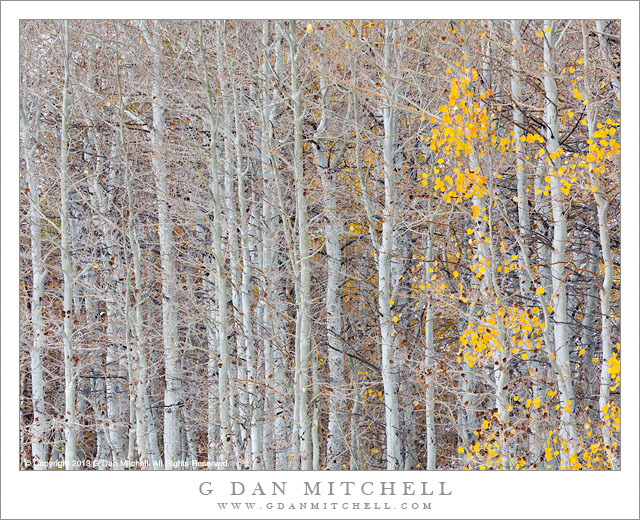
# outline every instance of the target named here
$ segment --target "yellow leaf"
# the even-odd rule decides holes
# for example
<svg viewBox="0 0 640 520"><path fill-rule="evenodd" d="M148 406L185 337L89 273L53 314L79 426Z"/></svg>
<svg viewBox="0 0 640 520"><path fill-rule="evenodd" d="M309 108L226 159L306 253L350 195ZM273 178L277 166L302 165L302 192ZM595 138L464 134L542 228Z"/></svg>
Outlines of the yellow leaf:
<svg viewBox="0 0 640 520"><path fill-rule="evenodd" d="M399 317L395 316L392 318L394 323L397 323L398 322L398 318Z"/></svg>
<svg viewBox="0 0 640 520"><path fill-rule="evenodd" d="M313 26L310 22L308 25L307 23L307 27L306 29L307 33L311 33L313 29Z"/></svg>
<svg viewBox="0 0 640 520"><path fill-rule="evenodd" d="M536 295L541 295L545 293L545 289L543 287L539 287L536 291Z"/></svg>

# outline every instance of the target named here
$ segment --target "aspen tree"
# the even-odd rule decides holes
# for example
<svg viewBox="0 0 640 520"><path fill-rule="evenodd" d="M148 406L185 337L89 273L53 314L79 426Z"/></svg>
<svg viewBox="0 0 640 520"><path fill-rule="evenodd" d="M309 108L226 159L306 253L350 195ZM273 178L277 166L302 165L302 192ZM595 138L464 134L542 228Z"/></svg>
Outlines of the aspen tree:
<svg viewBox="0 0 640 520"><path fill-rule="evenodd" d="M63 320L63 334L65 389L64 426L65 448L65 469L70 470L76 470L78 429L76 410L76 389L77 385L76 350L73 344L73 311L74 275L70 247L70 240L71 236L70 223L69 200L71 185L70 173L68 169L69 141L69 123L71 115L70 84L70 51L68 21L64 20L63 24L64 60L64 81L62 89L61 126L61 138L59 164L61 202L60 211L61 243L62 270L64 279Z"/></svg>
<svg viewBox="0 0 640 520"><path fill-rule="evenodd" d="M595 188L594 197L597 209L600 246L604 267L604 279L600 289L601 334L602 340L602 364L600 377L599 398L599 408L602 427L602 437L605 445L608 461L612 469L618 469L618 463L613 446L610 421L605 417L611 404L610 395L611 382L610 369L613 353L611 318L612 311L611 302L614 268L608 226L608 211L610 202L607 198L606 193L598 178L599 174L603 173L603 167L598 168L593 162L588 163L588 172L590 182ZM585 69L584 76L584 85L587 104L587 123L589 139L592 143L596 141L596 130L597 108L592 97L591 80L592 75L589 47L589 32L587 23L584 19L581 23ZM603 32L601 26L596 25L597 32Z"/></svg>
<svg viewBox="0 0 640 520"><path fill-rule="evenodd" d="M298 266L300 289L296 330L297 342L296 370L297 374L296 392L299 420L300 469L307 470L312 469L312 452L311 423L308 410L309 394L311 390L309 368L311 364L312 349L310 308L311 300L310 288L311 265L307 210L304 192L303 143L303 102L299 76L297 23L293 21L289 21L286 35L289 43L291 75L291 98L293 107L294 135L293 168L294 175L298 244L299 251Z"/></svg>

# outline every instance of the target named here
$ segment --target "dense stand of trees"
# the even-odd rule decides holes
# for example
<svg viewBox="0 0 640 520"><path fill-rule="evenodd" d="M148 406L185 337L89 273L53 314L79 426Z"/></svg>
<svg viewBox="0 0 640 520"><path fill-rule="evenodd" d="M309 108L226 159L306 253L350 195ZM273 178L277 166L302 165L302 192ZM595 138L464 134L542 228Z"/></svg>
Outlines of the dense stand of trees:
<svg viewBox="0 0 640 520"><path fill-rule="evenodd" d="M136 468L329 469L616 469L620 454L620 144L620 35L617 21L524 21L146 21L22 21L20 57L20 304L21 460L24 468L47 469L62 461L68 470L127 460Z"/></svg>

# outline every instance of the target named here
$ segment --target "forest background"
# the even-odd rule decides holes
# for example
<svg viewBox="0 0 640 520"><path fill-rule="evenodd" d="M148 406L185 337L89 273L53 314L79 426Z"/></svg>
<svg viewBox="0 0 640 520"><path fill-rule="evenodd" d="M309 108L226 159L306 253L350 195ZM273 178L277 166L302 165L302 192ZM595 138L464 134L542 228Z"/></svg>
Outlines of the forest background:
<svg viewBox="0 0 640 520"><path fill-rule="evenodd" d="M584 66L584 42L581 23L574 21L575 30L562 33L563 23L521 22L539 25L533 33L531 25L519 36L532 64L529 71L521 64L505 63L510 48L518 38L510 38L514 25L505 20L492 22L432 22L434 33L425 31L426 21L410 21L385 24L380 22L346 23L309 21L299 22L294 35L288 22L276 23L267 31L272 37L274 75L281 52L281 103L272 138L279 146L264 146L270 126L258 123L267 111L252 85L257 79L241 72L261 65L249 61L258 57L240 49L265 42L263 25L252 31L251 22L220 24L202 23L202 35L210 33L212 68L223 46L237 45L236 52L226 51L240 61L247 58L249 65L238 65L226 81L227 94L217 98L229 105L222 111L212 103L207 111L207 80L198 79L195 84L202 87L199 99L187 101L192 117L201 119L200 137L163 138L176 148L165 163L186 161L183 156L173 157L176 151L200 156L194 170L213 171L212 161L219 163L220 216L211 218L203 232L192 228L207 223L209 209L202 211L207 193L215 192L210 174L201 194L197 195L197 180L187 186L188 194L177 196L182 184L169 173L167 191L176 190L167 204L166 226L171 223L164 249L186 253L186 257L174 256L174 272L188 274L170 278L161 238L162 196L158 196L158 164L154 165L154 151L146 160L144 148L152 149L158 121L153 119L159 102L149 101L148 113L143 117L144 108L131 111L148 130L147 140L126 139L135 118L127 113L122 98L101 95L96 107L113 133L104 139L111 154L119 139L123 149L111 158L112 179L123 187L104 190L120 198L114 207L133 207L134 220L120 215L119 236L109 247L120 247L123 270L133 275L124 280L105 281L103 297L77 295L80 286L95 287L97 283L79 283L74 274L70 300L78 309L88 305L104 306L106 316L110 302L112 315L121 311L123 322L114 324L106 320L101 327L73 321L64 310L65 275L63 266L57 282L45 288L45 292L59 292L62 305L60 318L47 318L47 325L58 320L61 338L69 337L64 326L75 326L72 334L85 340L69 345L60 342L59 374L44 383L46 394L62 395L61 403L49 405L63 416L66 410L85 413L85 426L74 432L62 424L59 439L75 433L79 450L97 450L100 442L109 446L107 457L113 457L114 445L122 444L121 453L141 457L141 447L152 435L154 419L158 424L158 450L167 452L167 426L174 428L166 411L172 389L166 384L167 372L171 370L171 337L173 333L180 383L177 394L189 396L191 403L177 403L176 460L190 457L216 459L222 453L233 453L234 464L257 468L271 459L263 447L267 444L274 466L279 456L303 467L325 467L332 462L332 449L340 451L339 463L344 467L361 464L363 468L415 468L417 464L446 468L521 467L543 466L559 467L588 466L585 453L596 463L617 465L616 422L616 372L614 360L620 357L615 317L603 320L602 305L607 302L606 261L589 271L588 261L594 247L603 248L603 226L613 238L609 306L615 316L617 304L615 270L620 251L614 246L619 238L617 213L619 164L616 133L615 76L600 77L607 55L588 56ZM539 65L554 58L553 45L545 43L558 28L561 43L574 51L575 61L553 80L560 84L560 100L567 105L558 111L558 124L568 131L574 128L561 119L575 113L574 150L567 155L568 137L560 151L549 152L550 80ZM283 258L272 260L283 281L273 284L272 291L293 287L279 299L287 310L275 314L292 316L293 323L277 324L277 320L264 318L272 298L260 299L260 287L268 285L264 260L270 252L258 250L261 243L248 229L268 229L267 224L253 222L258 207L263 218L265 205L279 210L279 219L269 239ZM111 64L115 77L107 90L118 91L118 80L127 75L152 91L154 86L168 98L175 94L165 70L180 76L181 68L171 64L173 48L153 53L159 60L152 60L137 72L125 71L125 60L117 51ZM553 217L554 204L561 204L555 215L564 216L571 261L576 265L572 278L565 272L559 282L552 257L543 262L536 256L545 254L543 237L536 246L525 243L537 228L523 223L523 207L536 216L536 201L544 201L546 191L548 199L547 219L541 217L538 225L546 231L548 255L558 254L558 240L562 242L563 219ZM281 383L290 397L283 413L288 413L298 441L278 447L277 422L267 434L277 441L264 443L264 425L268 423L270 397L273 410L283 402L268 395ZM93 394L104 394L106 423L102 428L105 438L99 442L100 402L77 406L83 390L71 389L77 394L73 405L66 402L76 373L84 371L90 376L98 373L106 386ZM68 159L71 186L68 241L72 242L74 221L94 221L94 215L101 216L99 202L82 207L92 219L74 217L74 193L83 193L82 183L87 182L86 199L95 196L83 172ZM78 255L71 245L70 266L86 266L81 275L107 279L109 268L100 267L107 259L95 240ZM171 22L165 27L151 23L146 29L124 22L121 28L110 22L117 37L123 37L127 30L140 29L141 33L129 36L131 43L152 45L157 34L171 33ZM369 64L375 73L358 63L341 76L338 71L347 69L348 49L353 49L354 40L382 49ZM64 176L58 166L50 177L42 177L57 214L64 213ZM69 88L65 90L64 55L46 80L62 93L73 99L73 81L86 82L87 76L67 74ZM221 391L220 360L224 358L218 329L226 310L228 322L229 392ZM207 265L215 266L206 273L216 292L226 282L229 288L228 306L212 304L221 298L196 288L199 269ZM435 41L439 37L438 59L449 65L436 75L436 64L422 63L417 49L425 46L414 40ZM589 100L598 100L598 114L606 113L603 125L608 134L606 147L590 149L592 137L601 138L596 117L590 127L588 113ZM109 326L120 328L125 341L125 361L108 351L118 346L95 337L98 329L107 339ZM522 75L525 92L537 79L542 89L533 89L527 102L514 103L514 69ZM515 138L519 113L529 125L536 117L524 111L523 103L540 112L539 132L521 128L524 139ZM136 417L136 410L145 410L144 397L162 400L166 412L160 417ZM151 292L144 304L136 302L135 258L137 246L140 254L140 283ZM155 384L140 377L140 353L149 352L147 374L155 374L160 386L156 391L144 392ZM587 309L589 297L595 306L591 347L580 310ZM602 400L602 377L606 378L613 414L608 408L588 406L588 398ZM186 45L197 49L201 26L196 22L184 30ZM572 368L566 372L553 364L563 353L557 342L571 343L575 349L563 363ZM524 305L527 323L533 323L531 334L519 334L523 319L517 294L529 296L531 303ZM565 314L574 324L557 321L558 296L564 285L567 291ZM290 57L307 45L325 50L326 55L311 59L309 53L299 53L299 69ZM45 254L53 264L64 265L64 255L55 256L56 239L48 237ZM265 164L271 165L274 183L283 182L273 189L271 202L264 187ZM108 389L109 380L121 376L129 381L124 396ZM127 172L148 171L148 179L139 181L150 189L127 184ZM335 434L338 414L345 414L357 430ZM216 261L216 222L220 224L220 245L228 261L220 268ZM61 142L53 139L48 163L60 165ZM168 286L184 299L178 304L167 304L162 295ZM206 435L208 446L213 438L221 439L215 455L197 446ZM598 190L603 183L602 194L608 194L608 208L601 227L602 205L598 205ZM336 297L341 311L340 324L330 324L332 301ZM218 124L217 154L211 154L212 131L206 136L207 116L209 129ZM339 268L330 266L337 254L328 254L332 237L339 243ZM600 49L595 22L586 22L586 41L589 46L589 24L593 25L593 51ZM581 175L555 175L564 164L553 163L570 155L565 171L578 170ZM195 252L180 244L181 236L190 247L198 240L212 246ZM260 356L270 351L274 352L273 373L260 372L270 367ZM176 199L184 204L186 198L193 199L192 212L175 209ZM504 65L510 74L492 73L488 63ZM595 392L581 373L595 371ZM542 324L546 312L553 325L546 338ZM531 426L545 431L545 438L531 439ZM444 168L461 170L457 177L438 175ZM590 57L593 80L573 67L588 67ZM198 257L194 273L188 276L190 255ZM187 355L187 346L205 352L204 357ZM223 91L226 82L218 71L216 90ZM158 332L155 341L152 333L136 331L136 324ZM110 432L111 412L122 419ZM320 31L334 29L335 45ZM484 166L494 172L493 178L478 175ZM308 298L305 303L305 269L309 269ZM333 281L342 291L332 291L331 271L340 278ZM235 211L237 225L229 226L229 211ZM291 233L288 240L284 215L290 216ZM145 242L143 229L152 234L155 225L157 235ZM259 334L264 322L272 328L271 334ZM531 442L537 442L540 458L532 454ZM171 331L172 311L177 314L175 333ZM97 222L94 235L108 235ZM331 222L332 196L338 221ZM212 335L207 330L207 320L217 324ZM184 317L193 322L191 330L184 330ZM306 227L309 237L308 242L298 240ZM399 33L405 40L394 49L387 42L399 42ZM55 367L53 348L45 354ZM215 383L198 388L204 377ZM380 34L366 37L366 26ZM59 222L59 242L64 238L63 224ZM74 101L75 118L83 101ZM345 448L355 437L357 450ZM223 422L228 401L229 427ZM582 92L596 83L602 92L597 98L597 88ZM301 95L296 118L296 88ZM116 40L114 47L135 48ZM148 259L156 247L157 263ZM593 281L584 276L584 271L594 272ZM591 240L588 233L589 219L593 219ZM78 350L86 359L72 359ZM215 396L207 395L211 387L217 387ZM259 179L262 183L260 192L253 187ZM97 355L91 355L91 344L96 344ZM306 226L302 224L304 212L309 215ZM338 438L339 447L331 448L331 442ZM229 442L225 429L234 430ZM550 387L536 390L541 381ZM55 431L50 431L53 440L49 446L55 446ZM344 99L349 110L340 112ZM323 153L328 166L322 172ZM238 241L234 259L232 241ZM531 182L531 186L521 184L523 177ZM251 357L251 342L258 346ZM605 175L593 176L600 167ZM541 316L533 321L534 308ZM28 207L29 194L27 190L24 207ZM48 283L55 277L48 269ZM433 85L425 81L431 72ZM600 85L607 79L609 91ZM171 117L163 116L171 129ZM332 337L338 337L338 345L332 345ZM151 345L140 347L142 338ZM536 369L545 371L542 376L535 375ZM126 298L119 303L113 294ZM73 128L73 117L69 116L69 128ZM101 214L106 222L115 218ZM540 63L533 57L536 47ZM183 229L175 231L176 220ZM166 136L179 133L168 129ZM350 294L349 281L356 287ZM142 319L135 315L144 308ZM268 405L256 406L255 399ZM91 395L94 386L83 391ZM273 346L260 348L264 341ZM221 114L217 122L211 114ZM198 323L198 313L206 316ZM612 351L607 357L607 341ZM160 74L154 61L160 61ZM546 268L548 284L543 283ZM577 396L590 396L583 402ZM296 86L296 71L301 79ZM280 365L286 367L276 376ZM352 30L360 30L354 39ZM457 114L467 116L456 121ZM28 333L20 336L30 341ZM65 34L62 25L58 36ZM190 95L198 89L188 88ZM496 115L504 111L509 117ZM108 402L120 399L125 403ZM462 127L463 136L456 135Z"/></svg>

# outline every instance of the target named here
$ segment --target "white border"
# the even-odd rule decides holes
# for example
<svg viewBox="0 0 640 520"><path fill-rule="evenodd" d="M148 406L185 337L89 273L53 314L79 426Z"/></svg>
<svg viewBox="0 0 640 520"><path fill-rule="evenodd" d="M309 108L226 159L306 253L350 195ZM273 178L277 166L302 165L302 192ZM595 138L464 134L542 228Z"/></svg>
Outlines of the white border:
<svg viewBox="0 0 640 520"><path fill-rule="evenodd" d="M638 129L638 2L229 2L2 2L2 176L1 294L2 432L2 518L212 518L233 515L233 511L219 511L214 503L228 499L219 496L203 497L197 491L201 481L212 481L215 489L224 490L230 480L242 480L250 490L252 481L286 480L292 489L299 480L446 481L455 494L450 497L431 497L432 509L412 517L463 518L638 518L638 257L638 210L639 204ZM18 291L18 109L18 20L24 18L245 18L248 12L254 18L446 18L462 13L469 18L538 18L542 17L622 19L623 86L622 153L623 274L622 311L623 374L622 415L623 448L622 471L613 473L575 472L530 472L517 474L476 472L406 472L392 475L384 472L331 473L260 472L247 473L182 472L178 474L143 472L108 473L18 472L18 370L18 308L15 301ZM335 517L368 518L403 517L404 512L339 510L334 512L259 510L253 515L262 518L331 518ZM236 518L246 517L247 513L236 513ZM395 505L404 499L396 497Z"/></svg>

